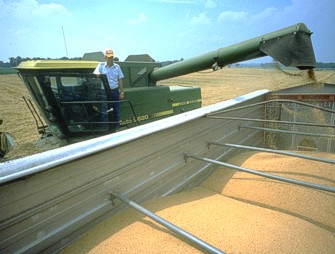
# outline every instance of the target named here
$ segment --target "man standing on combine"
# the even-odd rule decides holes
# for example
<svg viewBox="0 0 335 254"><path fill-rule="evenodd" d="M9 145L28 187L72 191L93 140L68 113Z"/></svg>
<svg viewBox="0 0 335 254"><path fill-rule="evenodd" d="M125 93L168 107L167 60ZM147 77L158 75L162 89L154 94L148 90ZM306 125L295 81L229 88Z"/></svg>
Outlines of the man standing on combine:
<svg viewBox="0 0 335 254"><path fill-rule="evenodd" d="M107 76L112 95L112 101L116 101L113 104L113 122L115 122L115 132L118 128L119 130L120 122L120 105L119 100L122 100L124 98L123 83L122 78L123 80L124 76L120 67L118 64L114 63L114 54L112 50L110 49L106 49L105 54L105 58L106 62L99 63L94 72L95 75L106 74Z"/></svg>

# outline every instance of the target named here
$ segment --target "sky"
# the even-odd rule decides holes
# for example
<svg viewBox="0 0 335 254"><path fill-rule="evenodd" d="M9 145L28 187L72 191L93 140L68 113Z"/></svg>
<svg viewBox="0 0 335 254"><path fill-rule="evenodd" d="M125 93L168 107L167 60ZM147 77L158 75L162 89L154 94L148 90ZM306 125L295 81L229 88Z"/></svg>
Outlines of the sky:
<svg viewBox="0 0 335 254"><path fill-rule="evenodd" d="M9 62L9 57L41 57L45 58L82 57L84 53L91 52L103 51L107 48L113 49L115 54L122 62L129 54L149 54L155 61L161 61L186 59L259 36L303 21L312 32L312 41L317 62L335 62L335 0L329 0L154 0L55 0L0 0L0 61ZM256 61L263 62L269 61L266 57Z"/></svg>

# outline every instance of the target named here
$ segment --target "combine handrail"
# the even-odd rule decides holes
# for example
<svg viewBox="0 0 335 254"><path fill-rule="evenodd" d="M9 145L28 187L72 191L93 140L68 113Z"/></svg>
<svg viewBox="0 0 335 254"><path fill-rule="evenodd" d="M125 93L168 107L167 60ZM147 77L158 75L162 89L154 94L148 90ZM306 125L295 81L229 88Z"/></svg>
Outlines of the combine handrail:
<svg viewBox="0 0 335 254"><path fill-rule="evenodd" d="M44 135L46 134L46 130L47 126L45 125L44 124L37 111L30 99L25 97L26 96L22 96L22 97L26 104L35 121L36 126L38 131L40 131L42 128L42 134ZM39 127L39 122L42 125L40 126Z"/></svg>
<svg viewBox="0 0 335 254"><path fill-rule="evenodd" d="M290 156L297 157L310 160L328 163L333 164L335 164L335 160L331 160L329 159L312 156L311 156L300 154L284 151L275 150L271 149L263 148L248 146L240 145L236 144L224 143L214 142L210 142L207 144L212 145L225 146L239 149L243 149L257 151L272 153L285 155Z"/></svg>
<svg viewBox="0 0 335 254"><path fill-rule="evenodd" d="M117 102L121 103L128 103L134 116L135 121L137 125L139 124L138 121L137 116L135 112L134 108L132 104L129 100L121 100L117 101L64 101L60 103L63 104L82 104L80 105L89 104L94 104L113 103ZM95 135L95 131L93 127L92 128L92 123L119 123L117 122L110 121L102 122L93 122L89 120L88 122L91 128L92 133ZM85 107L83 107L85 111L85 116L86 114L87 119L89 119L89 116L87 112ZM107 111L106 112L102 112L100 113L106 114L109 112ZM75 122L78 123L88 123L86 122Z"/></svg>
<svg viewBox="0 0 335 254"><path fill-rule="evenodd" d="M186 240L194 244L196 244L194 245L207 253L211 253L224 254L224 252L198 238L195 236L189 233L177 226L171 223L164 219L147 209L137 203L133 201L132 201L121 194L116 192L111 192L111 199L116 198L120 200L124 203L135 209L145 215L152 219L158 223L169 229Z"/></svg>
<svg viewBox="0 0 335 254"><path fill-rule="evenodd" d="M335 193L335 188L327 186L297 180L289 178L274 175L257 171L250 169L241 167L231 164L223 162L222 162L208 158L190 154L184 154L186 160L187 158L191 158L218 165L223 166L234 169L235 170L256 175L261 176L272 179L285 182L302 186L314 189L317 189L333 193Z"/></svg>

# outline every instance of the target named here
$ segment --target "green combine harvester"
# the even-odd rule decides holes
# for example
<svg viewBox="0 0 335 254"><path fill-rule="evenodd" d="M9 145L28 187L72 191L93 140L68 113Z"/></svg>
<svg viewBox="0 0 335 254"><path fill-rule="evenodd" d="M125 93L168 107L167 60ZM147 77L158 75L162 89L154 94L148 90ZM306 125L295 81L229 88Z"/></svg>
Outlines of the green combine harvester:
<svg viewBox="0 0 335 254"><path fill-rule="evenodd" d="M118 61L125 76L124 81L125 99L121 101L121 130L199 108L201 107L201 91L199 87L181 86L160 86L158 81L207 69L217 70L227 65L269 55L286 66L294 66L300 69L314 68L316 64L312 44L310 39L311 31L302 23L295 25L227 47L223 48L186 60L162 67L160 63L156 62L148 55L136 55L130 56L123 62ZM29 61L21 63L17 68L47 126L38 127L45 136L52 136L68 144L112 133L114 123L112 116L113 105L106 75L96 76L93 72L99 61L104 61L102 53L89 53L84 55L84 61L51 60ZM107 98L103 98L101 94L107 94Z"/></svg>

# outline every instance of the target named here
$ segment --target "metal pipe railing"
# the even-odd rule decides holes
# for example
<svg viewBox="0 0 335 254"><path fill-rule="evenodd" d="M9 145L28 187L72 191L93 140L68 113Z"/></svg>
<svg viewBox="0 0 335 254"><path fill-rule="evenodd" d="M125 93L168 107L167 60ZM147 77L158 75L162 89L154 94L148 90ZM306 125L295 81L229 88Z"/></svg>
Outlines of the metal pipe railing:
<svg viewBox="0 0 335 254"><path fill-rule="evenodd" d="M209 142L208 144L212 145L216 145L223 146L231 147L239 149L243 149L256 151L272 153L276 154L280 154L289 156L301 158L310 160L322 162L326 163L335 164L335 160L334 160L323 158L312 156L311 156L300 154L284 151L275 150L271 149L263 148L248 146L241 145L235 144L224 143L214 142Z"/></svg>
<svg viewBox="0 0 335 254"><path fill-rule="evenodd" d="M297 135L308 136L318 137L331 138L335 138L335 135L327 134L312 133L300 132L286 130L282 130L278 129L267 128L252 126L241 125L240 127L239 125L239 129L244 128L249 129L260 130L273 132L282 133Z"/></svg>
<svg viewBox="0 0 335 254"><path fill-rule="evenodd" d="M184 154L185 158L187 159L188 157L214 164L227 167L239 171L265 177L268 178L280 181L298 185L314 189L317 189L333 193L335 193L335 188L311 183L283 177L279 176L272 175L267 173L260 172L253 170L241 167L227 163L218 161L211 159L194 155L188 154Z"/></svg>
<svg viewBox="0 0 335 254"><path fill-rule="evenodd" d="M300 105L317 109L331 113L334 113L335 115L335 111L331 109L329 109L311 104L293 100L283 99L276 99L272 100L264 101L252 104L249 104L245 106L235 107L237 108L228 109L220 111L214 112L207 115L210 116L211 116L239 110L256 106L258 106L270 103L294 103Z"/></svg>
<svg viewBox="0 0 335 254"><path fill-rule="evenodd" d="M207 253L213 253L224 254L224 252L198 238L175 225L160 217L154 213L122 195L119 193L115 192L111 192L111 199L116 198L120 200L124 203L135 209L145 215L172 231L183 238L184 239L193 244L198 248Z"/></svg>
<svg viewBox="0 0 335 254"><path fill-rule="evenodd" d="M307 126L322 127L331 128L335 128L335 126L334 125L324 124L316 124L305 122L293 122L289 121L271 120L262 119L244 118L236 117L232 117L214 116L208 115L205 117L212 119L216 119L235 120L244 121L263 122L272 123L285 124L300 125Z"/></svg>

